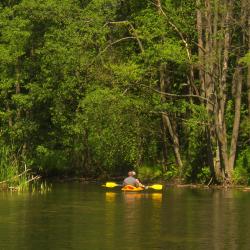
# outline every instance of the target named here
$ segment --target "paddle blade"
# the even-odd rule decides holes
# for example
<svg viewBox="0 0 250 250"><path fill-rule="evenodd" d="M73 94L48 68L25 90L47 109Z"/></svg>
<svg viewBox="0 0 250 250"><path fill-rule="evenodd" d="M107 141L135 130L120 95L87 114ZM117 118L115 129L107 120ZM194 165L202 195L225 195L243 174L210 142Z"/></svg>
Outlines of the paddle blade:
<svg viewBox="0 0 250 250"><path fill-rule="evenodd" d="M106 187L111 188L115 187L120 186L120 185L114 182L105 182L107 183L102 186Z"/></svg>
<svg viewBox="0 0 250 250"><path fill-rule="evenodd" d="M159 184L155 184L147 187L150 188L157 190L162 190L163 186L164 185Z"/></svg>

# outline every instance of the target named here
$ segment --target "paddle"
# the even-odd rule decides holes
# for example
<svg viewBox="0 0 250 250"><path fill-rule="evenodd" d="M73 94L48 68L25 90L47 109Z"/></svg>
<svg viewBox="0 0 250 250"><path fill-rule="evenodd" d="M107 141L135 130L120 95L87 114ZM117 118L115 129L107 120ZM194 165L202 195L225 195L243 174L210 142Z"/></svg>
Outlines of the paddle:
<svg viewBox="0 0 250 250"><path fill-rule="evenodd" d="M103 185L102 186L106 187L111 188L119 186L123 186L114 182L107 182Z"/></svg>
<svg viewBox="0 0 250 250"><path fill-rule="evenodd" d="M147 189L147 188L151 188L157 190L162 190L163 186L164 185L159 184L155 184L153 185L144 187Z"/></svg>
<svg viewBox="0 0 250 250"><path fill-rule="evenodd" d="M117 187L118 186L123 186L114 182L107 182L103 185L102 186L109 188ZM145 189L151 188L157 190L162 190L163 186L164 185L158 184L153 184L155 185L145 186Z"/></svg>

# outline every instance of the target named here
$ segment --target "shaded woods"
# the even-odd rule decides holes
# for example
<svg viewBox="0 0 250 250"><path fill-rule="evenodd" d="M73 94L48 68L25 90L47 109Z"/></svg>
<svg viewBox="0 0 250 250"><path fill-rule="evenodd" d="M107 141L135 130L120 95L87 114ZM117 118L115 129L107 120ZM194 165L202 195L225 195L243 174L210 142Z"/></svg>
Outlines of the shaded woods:
<svg viewBox="0 0 250 250"><path fill-rule="evenodd" d="M45 176L54 175L68 175L94 177L124 174L130 167L137 169L141 177L146 179L161 178L165 180L177 179L183 182L215 183L228 184L248 184L250 177L250 58L249 54L250 40L250 6L248 0L156 0L152 1L116 0L43 0L1 0L0 7L0 161L1 170L0 181L23 172L25 164L34 172Z"/></svg>

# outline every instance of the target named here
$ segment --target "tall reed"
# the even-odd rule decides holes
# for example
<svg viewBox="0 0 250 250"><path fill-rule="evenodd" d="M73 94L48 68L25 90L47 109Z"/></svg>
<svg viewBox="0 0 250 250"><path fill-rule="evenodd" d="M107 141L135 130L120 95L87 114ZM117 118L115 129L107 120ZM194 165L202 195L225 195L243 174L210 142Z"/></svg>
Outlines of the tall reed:
<svg viewBox="0 0 250 250"><path fill-rule="evenodd" d="M26 167L25 163L20 163L17 158L14 151L11 147L6 146L2 146L1 148L0 146L0 189L21 190L27 189L28 188L28 184L27 180L29 179L28 169Z"/></svg>
<svg viewBox="0 0 250 250"><path fill-rule="evenodd" d="M0 148L0 181L10 180L15 176L18 174L18 165L17 161L13 156L9 147L3 146L1 147Z"/></svg>

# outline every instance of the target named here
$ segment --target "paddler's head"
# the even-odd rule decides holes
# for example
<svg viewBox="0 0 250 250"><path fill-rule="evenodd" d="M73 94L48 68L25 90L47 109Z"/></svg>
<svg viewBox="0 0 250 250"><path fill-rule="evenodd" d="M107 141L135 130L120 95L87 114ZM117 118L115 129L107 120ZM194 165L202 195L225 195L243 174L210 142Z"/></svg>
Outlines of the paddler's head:
<svg viewBox="0 0 250 250"><path fill-rule="evenodd" d="M132 177L136 175L136 172L134 171L130 171L127 173L129 174L127 175Z"/></svg>

